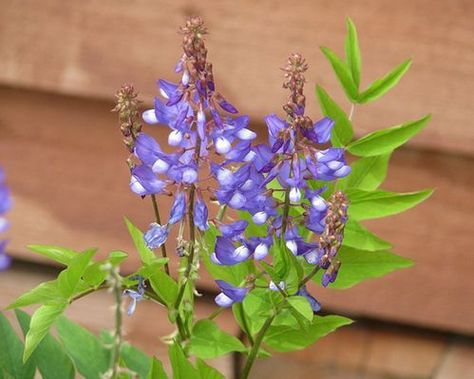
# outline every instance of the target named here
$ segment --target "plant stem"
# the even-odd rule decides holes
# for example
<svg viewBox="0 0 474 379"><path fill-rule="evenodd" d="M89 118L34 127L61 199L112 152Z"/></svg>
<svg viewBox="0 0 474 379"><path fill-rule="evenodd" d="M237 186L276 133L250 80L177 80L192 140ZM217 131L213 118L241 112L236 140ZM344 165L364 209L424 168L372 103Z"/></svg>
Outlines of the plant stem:
<svg viewBox="0 0 474 379"><path fill-rule="evenodd" d="M212 320L216 318L224 309L225 308L220 307L218 308L211 313L207 318L208 320Z"/></svg>
<svg viewBox="0 0 474 379"><path fill-rule="evenodd" d="M110 367L111 373L111 379L117 378L119 373L120 354L122 343L122 291L121 278L116 268L112 268L110 274L110 279L112 286L112 291L114 295L115 303L115 329L113 339L113 345L112 350Z"/></svg>
<svg viewBox="0 0 474 379"><path fill-rule="evenodd" d="M222 221L223 217L224 217L227 207L227 205L223 205L221 206L220 206L219 210L216 216L216 220L221 221Z"/></svg>
<svg viewBox="0 0 474 379"><path fill-rule="evenodd" d="M156 222L161 225L161 219L157 202L155 194L152 194L151 197L154 211L155 215ZM162 256L163 258L167 258L166 244L162 244L161 247ZM170 274L169 265L167 261L164 266L165 270L165 271L169 276Z"/></svg>
<svg viewBox="0 0 474 379"><path fill-rule="evenodd" d="M290 197L289 199L290 188L285 189L285 196L283 212L282 225L282 231L281 235L283 239L288 225L288 220L290 205Z"/></svg>
<svg viewBox="0 0 474 379"><path fill-rule="evenodd" d="M298 287L299 288L304 285L315 276L318 271L319 271L320 267L321 266L315 266L311 272L305 277L302 279Z"/></svg>
<svg viewBox="0 0 474 379"><path fill-rule="evenodd" d="M348 117L349 121L353 121L352 120L354 114L355 108L355 104L353 103L351 103L351 107L349 112L349 116Z"/></svg>
<svg viewBox="0 0 474 379"><path fill-rule="evenodd" d="M240 379L247 379L254 363L257 357L260 347L260 346L267 331L277 314L274 315L267 319L257 335L254 343L252 347L243 370L241 374Z"/></svg>

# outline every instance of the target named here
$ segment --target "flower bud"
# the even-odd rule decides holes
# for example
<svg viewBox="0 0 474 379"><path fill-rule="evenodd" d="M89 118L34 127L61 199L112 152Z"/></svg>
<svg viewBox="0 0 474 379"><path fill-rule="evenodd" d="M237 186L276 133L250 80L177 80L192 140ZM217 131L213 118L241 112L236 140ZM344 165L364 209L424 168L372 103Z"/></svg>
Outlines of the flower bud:
<svg viewBox="0 0 474 379"><path fill-rule="evenodd" d="M258 212L252 216L252 219L255 224L259 225L263 224L267 221L268 215L266 212L262 211L260 212Z"/></svg>
<svg viewBox="0 0 474 379"><path fill-rule="evenodd" d="M218 137L215 141L215 148L217 153L222 154L226 154L231 150L232 146L230 142L224 137Z"/></svg>
<svg viewBox="0 0 474 379"><path fill-rule="evenodd" d="M299 188L295 187L292 187L289 194L289 198L292 203L296 203L300 202L301 198L301 192Z"/></svg>
<svg viewBox="0 0 474 379"><path fill-rule="evenodd" d="M155 109L151 109L144 111L142 114L142 119L148 124L155 125L153 124L158 124L159 122L156 116Z"/></svg>
<svg viewBox="0 0 474 379"><path fill-rule="evenodd" d="M181 132L178 130L174 130L169 134L168 141L169 145L173 146L177 146L182 142L183 136L182 132Z"/></svg>

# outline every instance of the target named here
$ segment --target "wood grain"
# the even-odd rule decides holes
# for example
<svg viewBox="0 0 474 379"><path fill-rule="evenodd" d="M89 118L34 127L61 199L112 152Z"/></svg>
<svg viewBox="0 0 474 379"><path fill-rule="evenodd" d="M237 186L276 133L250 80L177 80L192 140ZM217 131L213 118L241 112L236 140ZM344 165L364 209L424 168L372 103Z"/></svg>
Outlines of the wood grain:
<svg viewBox="0 0 474 379"><path fill-rule="evenodd" d="M9 248L16 256L28 259L37 258L24 248L29 243L57 244L81 250L91 246L98 246L103 254L114 249L122 249L132 254L126 269L131 270L139 263L123 223L123 215L129 216L143 230L152 219L151 205L133 194L128 190L129 173L124 162L125 152L120 143L120 133L116 125L114 114L109 113L113 103L87 100L0 87L0 161L5 168L14 196L14 207L9 217L12 223ZM385 189L399 191L411 191L434 186L437 190L430 200L405 214L367 224L382 237L394 243L395 251L416 260L415 267L388 275L385 279L367 281L347 291L314 289L314 293L326 307L353 313L414 324L474 334L474 303L470 301L474 296L474 284L471 234L474 229L472 191L474 180L470 172L474 160L469 158L423 151L404 149L394 154ZM215 285L205 277L200 285L215 291ZM169 201L160 201L160 207L165 215L169 209ZM153 130L159 138L164 138L165 130L158 127ZM261 126L254 125L263 134Z"/></svg>
<svg viewBox="0 0 474 379"><path fill-rule="evenodd" d="M234 104L259 121L266 114L279 111L285 95L281 88L281 67L290 52L301 51L312 65L308 77L309 111L315 115L319 114L312 92L316 82L324 86L336 99L349 108L329 67L318 48L319 44L329 46L342 54L345 16L352 16L359 30L363 57L363 87L408 57L414 58L414 65L398 87L381 101L356 110L356 130L358 134L420 117L429 112L434 114L432 124L424 133L413 140L414 145L472 155L474 140L472 94L474 90L474 2L466 0L399 0L375 0L343 1L301 0L295 3L281 0L244 1L140 0L73 0L66 2L59 0L3 0L0 16L0 83L76 95L109 98L124 80L132 82L149 98L155 94L154 79L161 77L173 79L172 68L180 53L180 36L175 32L187 14L198 14L204 17L212 33L208 39L210 58L214 63L218 86Z"/></svg>

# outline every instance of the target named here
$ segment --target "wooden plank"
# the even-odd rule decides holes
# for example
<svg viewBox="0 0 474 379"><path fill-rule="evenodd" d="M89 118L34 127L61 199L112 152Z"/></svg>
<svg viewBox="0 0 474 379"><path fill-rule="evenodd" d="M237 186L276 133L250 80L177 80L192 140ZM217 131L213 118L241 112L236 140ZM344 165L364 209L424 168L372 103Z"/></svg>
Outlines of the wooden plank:
<svg viewBox="0 0 474 379"><path fill-rule="evenodd" d="M204 0L199 2L188 0L93 1L31 0L3 0L0 18L0 82L11 85L42 89L70 94L110 98L120 84L125 81L133 82L149 98L156 93L154 79L160 77L173 78L172 68L180 53L180 36L175 32L186 15L193 13L204 17L212 33L208 39L210 58L214 63L218 86L244 112L259 120L266 114L279 111L285 95L281 88L281 67L290 51L301 51L312 65L308 77L308 108L312 114L318 114L312 86L317 81L348 108L329 66L318 49L318 45L330 46L342 54L345 15L351 15L360 30L364 69L361 82L364 86L408 57L414 58L414 64L406 78L382 101L355 111L356 130L360 134L382 127L417 118L431 111L435 115L431 126L413 141L419 146L473 154L474 129L468 127L474 117L471 101L474 90L474 29L472 25L474 3L464 0L444 1L421 0L417 1L365 0L351 2L343 1L301 0L296 3L284 1L243 1L237 2Z"/></svg>
<svg viewBox="0 0 474 379"><path fill-rule="evenodd" d="M150 204L131 194L128 188L129 174L124 162L125 152L121 145L120 136L110 102L97 102L0 87L0 162L5 167L14 196L15 205L9 216L12 222L10 249L18 256L32 258L24 246L29 243L42 243L63 245L78 249L97 246L105 253L113 249L121 249L134 253L121 218L126 214L143 229L152 219ZM428 187L437 188L433 197L426 203L403 215L368 223L378 234L394 243L396 252L414 259L417 263L414 268L394 273L381 280L372 280L345 291L315 289L315 294L326 307L387 319L474 334L474 303L465 300L474 297L474 287L471 233L473 229L474 204L472 200L473 177L469 173L473 163L472 159L423 151L402 150L394 154L386 188L398 191L410 191ZM159 138L164 138L165 130L157 126L154 130ZM204 279L202 285L215 290L215 285ZM137 256L130 260L130 270L137 266ZM163 213L168 214L169 203L161 203Z"/></svg>

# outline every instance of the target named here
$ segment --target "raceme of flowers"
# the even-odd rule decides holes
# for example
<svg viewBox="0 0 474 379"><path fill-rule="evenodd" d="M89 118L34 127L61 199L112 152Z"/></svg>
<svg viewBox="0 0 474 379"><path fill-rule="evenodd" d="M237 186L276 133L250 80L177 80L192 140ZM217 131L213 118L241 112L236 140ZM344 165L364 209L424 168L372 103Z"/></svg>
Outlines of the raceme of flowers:
<svg viewBox="0 0 474 379"><path fill-rule="evenodd" d="M6 269L10 266L11 258L6 254L5 250L7 242L6 240L1 238L1 234L5 232L8 229L9 225L8 221L4 218L4 214L11 208L12 202L9 189L5 184L5 177L4 172L0 167L0 272Z"/></svg>
<svg viewBox="0 0 474 379"><path fill-rule="evenodd" d="M249 116L238 116L238 110L217 91L203 38L207 32L200 18L191 18L181 30L184 36L183 53L174 70L181 76L178 84L161 79L157 82L160 96L154 99L154 107L144 112L141 117L148 125L165 125L169 127L168 147L163 147L151 136L142 131L142 125L137 121L138 103L133 87L125 86L118 92L118 110L125 144L133 154L128 160L131 171L130 189L141 197L161 195L174 197L167 222L155 221L144 235L147 246L152 249L164 246L173 225L179 225L177 254L182 255L186 247L183 236L186 218L191 216L192 226L203 232L208 230L210 221L220 230L211 259L216 265L234 265L249 259L260 261L267 258L276 239L284 238L286 246L295 256L304 258L309 264L325 269L322 282L324 286L335 280L340 264L336 258L342 239L346 218L347 200L342 192L334 193L327 201L323 196L324 188L313 188L314 180L329 182L348 176L351 170L345 161L343 149L329 146L334 121L326 117L314 123L305 113L304 74L308 67L302 56L298 54L291 55L285 68L285 80L283 85L290 93L287 103L283 107L285 114L284 119L272 113L265 118L269 134L268 143L253 145L256 134L248 128ZM253 224L268 225L265 237L245 237L248 221L240 220L230 223L223 223L221 215L210 219L206 199L216 200L223 210L227 208L250 213ZM216 298L216 303L224 308L242 300L253 284L249 282L240 288L219 280L218 285L222 292ZM308 294L304 286L298 292L307 297L315 311L320 309L319 303ZM315 241L308 241L301 233L305 228L316 235ZM297 216L290 215L293 208L299 211ZM274 196L278 191L283 197Z"/></svg>

